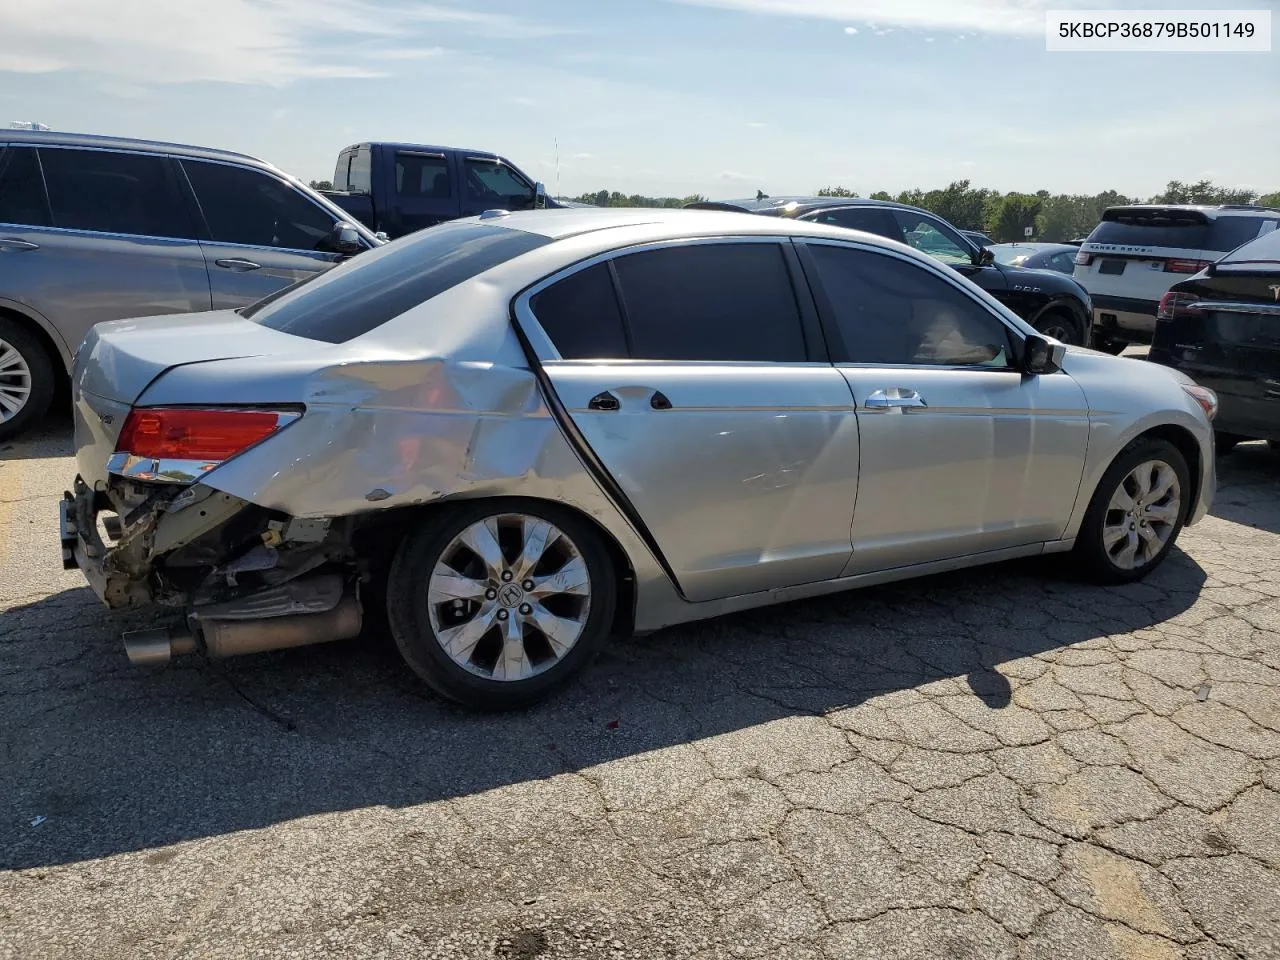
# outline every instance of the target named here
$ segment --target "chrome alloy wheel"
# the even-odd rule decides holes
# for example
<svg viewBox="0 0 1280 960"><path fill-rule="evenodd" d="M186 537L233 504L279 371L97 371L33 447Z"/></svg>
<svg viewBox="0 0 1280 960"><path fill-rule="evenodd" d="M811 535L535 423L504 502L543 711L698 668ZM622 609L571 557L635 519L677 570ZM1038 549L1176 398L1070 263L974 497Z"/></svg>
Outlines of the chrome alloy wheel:
<svg viewBox="0 0 1280 960"><path fill-rule="evenodd" d="M1177 474L1170 464L1160 460L1149 460L1138 465L1125 476L1113 494L1104 517L1102 541L1105 550L1116 567L1125 570L1136 570L1145 566L1158 556L1173 535L1181 513L1180 485Z"/></svg>
<svg viewBox="0 0 1280 960"><path fill-rule="evenodd" d="M0 338L0 423L10 420L17 416L26 405L32 389L32 376L30 366L25 357L13 346Z"/></svg>
<svg viewBox="0 0 1280 960"><path fill-rule="evenodd" d="M502 514L474 522L453 538L441 553L428 580L428 605L431 628L440 646L455 664L478 676L497 681L522 681L538 675L560 663L580 639L590 612L591 586L589 571L579 548L561 530L542 518L518 514Z"/></svg>

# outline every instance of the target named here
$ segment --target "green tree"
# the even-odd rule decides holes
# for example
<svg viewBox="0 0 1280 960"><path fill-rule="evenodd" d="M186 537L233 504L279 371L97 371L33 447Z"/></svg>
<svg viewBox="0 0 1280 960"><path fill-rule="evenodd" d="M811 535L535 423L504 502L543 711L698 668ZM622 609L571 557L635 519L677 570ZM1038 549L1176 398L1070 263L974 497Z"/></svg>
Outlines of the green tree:
<svg viewBox="0 0 1280 960"><path fill-rule="evenodd" d="M1257 203L1261 206L1267 207L1280 208L1280 191L1268 194L1259 197Z"/></svg>
<svg viewBox="0 0 1280 960"><path fill-rule="evenodd" d="M894 198L887 191L878 191L870 194L870 199L882 201L892 201Z"/></svg>
<svg viewBox="0 0 1280 960"><path fill-rule="evenodd" d="M333 186L332 182L328 180L312 180L309 184L312 189L319 190L332 190Z"/></svg>
<svg viewBox="0 0 1280 960"><path fill-rule="evenodd" d="M1036 219L1042 207L1042 200L1033 194L1009 193L1002 198L992 217L987 221L988 233L998 242L1007 242L1024 239L1026 227L1035 227Z"/></svg>
<svg viewBox="0 0 1280 960"><path fill-rule="evenodd" d="M1169 181L1164 192L1151 198L1150 203L1167 204L1184 204L1188 203L1207 204L1246 204L1254 202L1258 197L1258 192L1251 190L1220 187L1205 179L1192 184L1186 184L1180 181Z"/></svg>
<svg viewBox="0 0 1280 960"><path fill-rule="evenodd" d="M820 189L816 192L816 196L821 197L850 198L857 198L859 194L842 186L828 186Z"/></svg>

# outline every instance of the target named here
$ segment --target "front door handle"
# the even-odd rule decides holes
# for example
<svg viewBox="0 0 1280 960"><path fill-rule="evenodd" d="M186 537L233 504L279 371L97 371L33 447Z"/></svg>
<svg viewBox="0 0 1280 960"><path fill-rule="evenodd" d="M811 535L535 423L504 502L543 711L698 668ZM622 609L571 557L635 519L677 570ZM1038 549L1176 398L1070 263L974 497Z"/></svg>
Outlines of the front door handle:
<svg viewBox="0 0 1280 960"><path fill-rule="evenodd" d="M33 242L15 238L0 238L0 251L8 251L19 252L39 249L39 244Z"/></svg>
<svg viewBox="0 0 1280 960"><path fill-rule="evenodd" d="M214 261L217 266L239 272L246 272L260 269L262 265L256 262L245 259L235 258L225 258Z"/></svg>
<svg viewBox="0 0 1280 960"><path fill-rule="evenodd" d="M875 391L867 397L863 405L866 410L873 412L888 412L896 409L915 408L922 408L928 406L923 397L914 389L897 387L881 389Z"/></svg>
<svg viewBox="0 0 1280 960"><path fill-rule="evenodd" d="M615 411L620 409L620 402L617 397L608 391L604 391L591 398L588 404L588 409L595 411Z"/></svg>

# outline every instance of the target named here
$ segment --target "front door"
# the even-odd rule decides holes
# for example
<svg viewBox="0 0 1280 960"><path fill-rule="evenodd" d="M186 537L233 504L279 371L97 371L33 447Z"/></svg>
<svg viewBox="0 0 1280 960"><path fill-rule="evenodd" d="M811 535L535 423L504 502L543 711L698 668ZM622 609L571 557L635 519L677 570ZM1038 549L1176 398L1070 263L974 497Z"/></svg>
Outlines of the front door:
<svg viewBox="0 0 1280 960"><path fill-rule="evenodd" d="M1013 367L1018 334L946 273L889 253L810 241L805 245L819 303L827 316L838 368L850 385L858 413L861 471L852 534L854 554L845 574L863 573L1029 545L1061 537L1079 490L1088 432L1088 413L1082 389L1065 373L1028 377Z"/></svg>
<svg viewBox="0 0 1280 960"><path fill-rule="evenodd" d="M802 321L787 262L777 241L697 242L641 249L573 272L523 301L518 310L557 394L583 437L652 535L688 600L701 601L837 577L848 561L858 466L857 426L847 382L829 363L816 360L818 331Z"/></svg>
<svg viewBox="0 0 1280 960"><path fill-rule="evenodd" d="M181 164L197 202L197 211L206 226L200 245L207 265L214 309L236 308L254 302L286 286L329 268L339 259L336 254L316 249L336 223L331 213L282 180L266 172L223 162L183 159Z"/></svg>

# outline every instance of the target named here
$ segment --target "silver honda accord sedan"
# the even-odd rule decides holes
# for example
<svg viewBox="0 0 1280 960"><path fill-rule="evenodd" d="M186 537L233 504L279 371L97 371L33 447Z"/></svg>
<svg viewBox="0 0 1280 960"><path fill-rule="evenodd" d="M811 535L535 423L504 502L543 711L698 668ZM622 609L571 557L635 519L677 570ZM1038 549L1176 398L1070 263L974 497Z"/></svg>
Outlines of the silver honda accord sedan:
<svg viewBox="0 0 1280 960"><path fill-rule="evenodd" d="M1141 579L1165 560L1182 526L1200 521L1214 496L1213 393L1171 369L1047 341L998 302L948 268L897 242L836 227L718 212L580 209L480 215L413 234L238 310L100 323L79 349L73 371L78 474L60 509L64 565L80 568L109 608L162 604L182 609L181 626L126 634L126 652L139 663L197 651L216 658L352 637L382 612L408 665L443 696L488 709L529 703L579 671L610 634L640 633L733 611L1010 558L1070 551L1086 574L1106 584Z"/></svg>

